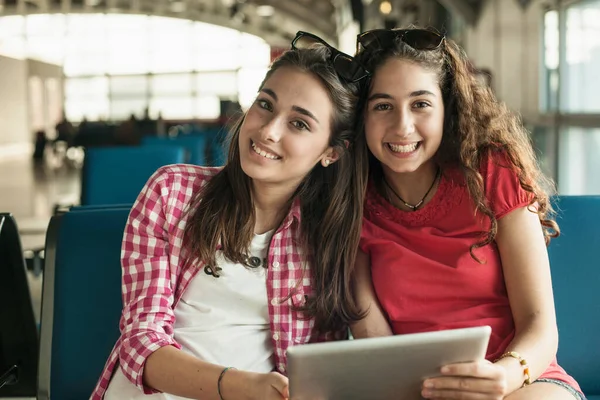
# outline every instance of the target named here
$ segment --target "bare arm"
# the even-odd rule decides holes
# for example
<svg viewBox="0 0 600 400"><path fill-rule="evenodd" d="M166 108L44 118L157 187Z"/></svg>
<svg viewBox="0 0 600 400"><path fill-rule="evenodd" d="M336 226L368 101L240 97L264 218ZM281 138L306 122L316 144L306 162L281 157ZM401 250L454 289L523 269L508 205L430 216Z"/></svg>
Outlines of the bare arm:
<svg viewBox="0 0 600 400"><path fill-rule="evenodd" d="M498 233L496 239L501 258L507 290L516 330L515 337L508 347L507 351L516 351L528 361L532 381L542 374L556 355L558 338L548 256L538 215L524 207L510 213L498 221ZM523 382L523 369L516 359L508 357L496 363L507 368L508 388L509 393L521 386Z"/></svg>
<svg viewBox="0 0 600 400"><path fill-rule="evenodd" d="M217 385L218 379L224 367L202 361L172 346L165 346L152 353L147 359L143 377L145 385L163 392L194 399L209 400L220 400ZM224 375L221 382L221 393L223 398L232 400L269 399L282 399L288 396L287 391L287 378L275 372L264 374L254 373L230 369Z"/></svg>
<svg viewBox="0 0 600 400"><path fill-rule="evenodd" d="M368 255L359 250L355 262L355 275L353 281L353 288L356 299L360 309L366 311L365 317L351 326L351 331L354 338L363 338L383 336L391 336L393 333L390 327L384 312L381 307L378 300L372 283L370 267L370 260Z"/></svg>

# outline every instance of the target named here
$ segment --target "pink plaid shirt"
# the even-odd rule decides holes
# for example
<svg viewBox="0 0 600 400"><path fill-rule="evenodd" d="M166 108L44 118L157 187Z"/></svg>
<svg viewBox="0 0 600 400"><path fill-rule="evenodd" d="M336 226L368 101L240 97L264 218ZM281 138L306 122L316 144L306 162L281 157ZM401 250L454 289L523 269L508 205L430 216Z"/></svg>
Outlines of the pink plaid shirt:
<svg viewBox="0 0 600 400"><path fill-rule="evenodd" d="M147 357L162 346L170 345L181 348L174 338L174 310L195 274L204 268L203 262L196 267L184 269L185 260L182 254L182 240L186 223L187 210L194 195L211 178L221 169L188 165L172 165L161 168L151 177L133 205L125 229L121 255L123 271L122 284L123 309L120 324L121 335L111 353L91 399L96 400L102 399L115 369L119 365L127 378L146 394L152 394L154 390L143 385L143 370ZM302 313L294 311L290 305L298 306L304 304L306 295L311 293L311 278L309 268L304 268L307 259L299 245L300 225L300 202L295 201L285 220L272 237L268 253L267 288L271 335L274 350L275 364L278 371L285 374L286 368L286 349L290 346L310 342L314 320L303 317ZM316 340L326 340L322 337Z"/></svg>

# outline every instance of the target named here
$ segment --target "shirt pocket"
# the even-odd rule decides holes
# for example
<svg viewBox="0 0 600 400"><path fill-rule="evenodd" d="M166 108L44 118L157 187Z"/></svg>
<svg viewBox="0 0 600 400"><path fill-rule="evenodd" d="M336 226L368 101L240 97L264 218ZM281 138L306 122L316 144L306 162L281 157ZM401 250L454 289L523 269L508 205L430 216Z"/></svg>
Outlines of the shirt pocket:
<svg viewBox="0 0 600 400"><path fill-rule="evenodd" d="M300 309L306 305L307 297L304 290L298 290L291 295L289 302L290 303L291 329L292 334L291 341L293 345L305 344L309 342L314 324L314 319L309 317L306 313L300 310Z"/></svg>

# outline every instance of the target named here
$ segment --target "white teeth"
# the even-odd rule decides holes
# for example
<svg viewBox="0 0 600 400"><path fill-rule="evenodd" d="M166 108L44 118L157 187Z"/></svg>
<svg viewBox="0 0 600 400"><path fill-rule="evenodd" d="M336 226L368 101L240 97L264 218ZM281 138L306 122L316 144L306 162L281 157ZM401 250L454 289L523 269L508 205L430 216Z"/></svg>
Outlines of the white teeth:
<svg viewBox="0 0 600 400"><path fill-rule="evenodd" d="M407 145L397 145L389 143L388 144L391 150L395 152L404 153L408 153L413 151L416 150L417 146L418 146L418 142L417 142Z"/></svg>
<svg viewBox="0 0 600 400"><path fill-rule="evenodd" d="M251 142L251 145L254 151L258 154L266 158L274 160L279 159L279 157L271 153L269 153L260 148L253 142Z"/></svg>

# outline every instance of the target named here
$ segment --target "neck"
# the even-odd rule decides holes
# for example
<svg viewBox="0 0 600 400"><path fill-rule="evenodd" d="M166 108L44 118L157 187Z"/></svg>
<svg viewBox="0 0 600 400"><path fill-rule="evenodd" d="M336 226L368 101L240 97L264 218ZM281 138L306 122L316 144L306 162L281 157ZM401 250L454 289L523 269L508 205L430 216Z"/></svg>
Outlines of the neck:
<svg viewBox="0 0 600 400"><path fill-rule="evenodd" d="M261 234L276 228L285 216L288 210L287 206L289 201L295 190L295 187L290 188L279 185L266 184L253 181L252 185L254 206L256 219L254 230L256 234Z"/></svg>
<svg viewBox="0 0 600 400"><path fill-rule="evenodd" d="M437 178L438 166L433 162L428 162L415 171L407 173L397 173L383 166L384 177L387 182L395 194L390 192L389 188L385 188L390 195L389 198L392 199L392 203L399 205L404 209L410 208L403 204L397 196L400 196L404 202L414 206L418 204L424 199L423 203L419 208L426 204L433 196L437 188L434 182ZM431 187L431 190L427 193Z"/></svg>

